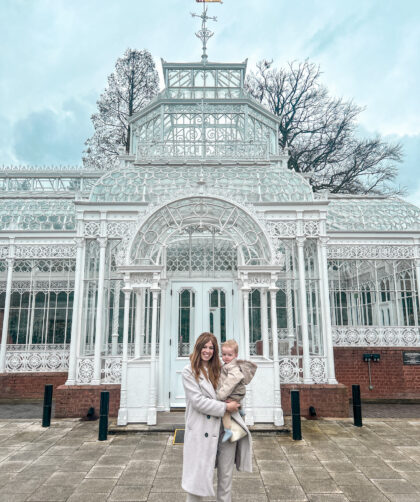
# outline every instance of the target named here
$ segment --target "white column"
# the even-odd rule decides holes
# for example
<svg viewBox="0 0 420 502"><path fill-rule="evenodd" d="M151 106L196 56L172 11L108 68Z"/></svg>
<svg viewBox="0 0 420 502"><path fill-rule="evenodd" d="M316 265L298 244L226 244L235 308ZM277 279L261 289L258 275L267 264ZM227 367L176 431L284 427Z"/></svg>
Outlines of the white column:
<svg viewBox="0 0 420 502"><path fill-rule="evenodd" d="M327 366L328 376L328 384L338 384L335 376L334 355L331 323L330 310L328 279L327 252L327 243L328 239L320 237L321 262L322 266L320 271L321 275L321 286L323 290L323 318L325 319L326 343Z"/></svg>
<svg viewBox="0 0 420 502"><path fill-rule="evenodd" d="M35 312L36 290L36 283L35 272L33 275L33 285L34 291L32 292L31 299L31 308L30 317L29 334L29 338L27 344L30 347L32 344L33 337L34 319Z"/></svg>
<svg viewBox="0 0 420 502"><path fill-rule="evenodd" d="M163 280L161 284L160 317L159 332L159 348L158 363L159 387L158 404L164 407L166 398L168 395L167 393L165 397L165 380L164 376L165 372L165 360L167 344L166 333L166 297L167 293L166 289L167 285L167 281Z"/></svg>
<svg viewBox="0 0 420 502"><path fill-rule="evenodd" d="M292 284L294 287L294 282L292 278L292 272L290 266L290 261L291 257L289 251L286 250L286 300L287 322L287 336L289 347L289 353L296 340L293 318L293 312L292 289Z"/></svg>
<svg viewBox="0 0 420 502"><path fill-rule="evenodd" d="M152 313L151 336L150 372L149 407L148 411L147 424L150 425L157 425L156 415L157 388L156 381L156 345L157 323L157 314L159 289L155 288L151 288L152 296Z"/></svg>
<svg viewBox="0 0 420 502"><path fill-rule="evenodd" d="M77 248L76 255L76 265L74 286L73 309L69 358L69 363L68 378L65 385L75 385L76 381L77 357L78 337L79 333L77 328L78 326L78 320L81 313L80 303L82 303L81 290L82 272L84 245L84 238L76 238L76 244Z"/></svg>
<svg viewBox="0 0 420 502"><path fill-rule="evenodd" d="M120 406L118 416L118 425L126 425L128 422L127 395L127 375L128 353L129 318L130 301L131 289L127 288L123 288L124 296L124 314L123 337L123 351L122 358L121 381Z"/></svg>
<svg viewBox="0 0 420 502"><path fill-rule="evenodd" d="M10 305L11 291L14 260L13 258L9 258L6 260L7 264L7 274L6 291L4 312L2 330L2 336L0 350L0 373L6 373L6 355L8 332Z"/></svg>
<svg viewBox="0 0 420 502"><path fill-rule="evenodd" d="M120 280L116 280L115 282L113 304L113 310L112 329L112 333L111 338L112 336L111 347L111 356L118 356L118 349L119 327L119 317L120 295Z"/></svg>
<svg viewBox="0 0 420 502"><path fill-rule="evenodd" d="M241 292L242 292L243 317L244 335L244 345L245 359L249 360L250 356L250 343L249 320L249 294L250 290L246 288L242 288ZM245 409L246 415L246 425L254 425L254 420L252 404L252 391L250 386L247 390L245 401L246 401L246 405Z"/></svg>
<svg viewBox="0 0 420 502"><path fill-rule="evenodd" d="M284 424L283 414L281 406L281 392L280 385L279 362L278 346L277 325L277 312L276 297L277 289L270 288L270 303L271 327L272 337L273 359L273 368L274 390L274 425L279 426Z"/></svg>
<svg viewBox="0 0 420 502"><path fill-rule="evenodd" d="M310 363L309 344L308 329L307 312L306 289L305 273L304 250L304 245L305 237L297 237L298 261L299 274L300 306L301 327L303 356L303 383L308 384L313 383L310 373Z"/></svg>
<svg viewBox="0 0 420 502"><path fill-rule="evenodd" d="M100 248L99 261L98 293L97 307L96 312L95 342L94 355L94 369L93 378L91 384L94 385L100 385L101 379L101 356L103 340L103 316L104 294L105 270L106 249L107 245L107 239L103 237L98 239Z"/></svg>
<svg viewBox="0 0 420 502"><path fill-rule="evenodd" d="M267 288L260 288L261 313L261 330L262 334L263 352L263 357L269 358L269 351L268 328L268 320L267 297Z"/></svg>
<svg viewBox="0 0 420 502"><path fill-rule="evenodd" d="M136 296L135 319L135 350L134 354L136 358L139 358L141 354L142 338L143 331L142 327L144 324L144 313L142 308L143 304L144 288L142 288L138 291L136 291Z"/></svg>

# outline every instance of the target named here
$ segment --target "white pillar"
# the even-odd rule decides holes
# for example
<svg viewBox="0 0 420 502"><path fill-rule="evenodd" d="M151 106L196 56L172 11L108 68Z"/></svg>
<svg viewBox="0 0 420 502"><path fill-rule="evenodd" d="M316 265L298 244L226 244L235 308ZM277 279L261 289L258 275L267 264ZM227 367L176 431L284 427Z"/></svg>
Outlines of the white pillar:
<svg viewBox="0 0 420 502"><path fill-rule="evenodd" d="M77 354L78 340L77 340L79 333L77 328L78 326L78 319L81 314L80 304L82 303L81 290L82 272L84 245L84 238L76 238L76 244L77 248L76 255L76 265L74 286L73 307L73 312L71 332L71 337L69 355L69 363L68 378L65 385L76 385Z"/></svg>
<svg viewBox="0 0 420 502"><path fill-rule="evenodd" d="M268 320L267 297L267 288L260 288L261 313L261 328L263 348L263 357L269 358L269 351L268 328Z"/></svg>
<svg viewBox="0 0 420 502"><path fill-rule="evenodd" d="M165 369L165 363L164 363L166 354L165 353L168 346L166 340L166 293L167 281L163 280L161 283L161 295L160 308L159 341L158 369L159 381L159 404L164 408L167 394L164 396L165 386L165 381L164 377Z"/></svg>
<svg viewBox="0 0 420 502"><path fill-rule="evenodd" d="M7 264L7 274L6 291L4 312L2 330L2 336L0 350L0 373L6 373L6 351L7 347L8 327L9 323L10 303L11 296L12 280L14 260L13 258L9 258L6 260Z"/></svg>
<svg viewBox="0 0 420 502"><path fill-rule="evenodd" d="M135 319L135 349L134 354L136 358L139 358L141 354L142 338L143 331L142 327L144 324L143 300L144 292L144 288L142 288L136 292L136 296Z"/></svg>
<svg viewBox="0 0 420 502"><path fill-rule="evenodd" d="M276 297L277 289L270 288L270 301L271 327L272 337L273 359L273 368L274 390L274 425L279 426L284 424L283 414L281 406L281 392L280 385L279 362L278 347L277 324L277 312Z"/></svg>
<svg viewBox="0 0 420 502"><path fill-rule="evenodd" d="M321 263L321 286L323 289L323 317L325 320L325 327L326 335L325 339L326 343L327 366L328 376L328 384L336 384L338 383L335 376L334 355L331 323L330 310L328 279L327 252L327 243L328 239L320 237Z"/></svg>
<svg viewBox="0 0 420 502"><path fill-rule="evenodd" d="M303 383L308 384L313 383L310 372L310 363L309 344L308 329L307 312L306 289L305 273L304 250L304 245L305 237L298 237L297 240L298 258L300 301L300 310L302 339L303 359Z"/></svg>
<svg viewBox="0 0 420 502"><path fill-rule="evenodd" d="M98 239L100 248L99 261L98 293L98 298L97 302L96 315L95 340L94 357L94 367L93 378L91 384L94 385L100 385L101 379L101 356L103 340L103 315L104 293L105 271L105 263L106 255L107 239L103 237Z"/></svg>
<svg viewBox="0 0 420 502"><path fill-rule="evenodd" d="M157 425L156 415L157 388L156 381L156 345L157 323L157 315L158 301L159 289L155 288L151 288L152 296L152 316L151 333L150 368L150 373L149 406L147 420L147 425Z"/></svg>
<svg viewBox="0 0 420 502"><path fill-rule="evenodd" d="M118 356L118 349L119 327L119 317L120 295L120 280L116 280L114 288L113 309L112 329L111 353L112 356Z"/></svg>
<svg viewBox="0 0 420 502"><path fill-rule="evenodd" d="M287 322L287 337L289 348L289 354L291 349L295 342L297 343L297 339L295 335L295 332L293 320L293 312L292 289L292 284L294 287L294 282L292 276L292 272L290 266L290 260L292 257L286 249L286 300Z"/></svg>
<svg viewBox="0 0 420 502"><path fill-rule="evenodd" d="M249 294L250 290L246 288L242 288L242 295L243 315L244 337L244 345L245 359L249 360L250 356L250 343L249 320ZM247 390L245 401L246 401L246 405L245 409L246 415L246 425L254 425L254 420L252 404L252 391L250 386Z"/></svg>
<svg viewBox="0 0 420 502"><path fill-rule="evenodd" d="M129 318L130 301L131 289L124 288L124 314L123 337L123 352L122 357L121 380L120 405L117 424L120 425L127 425L128 421L127 396L127 375L128 353Z"/></svg>

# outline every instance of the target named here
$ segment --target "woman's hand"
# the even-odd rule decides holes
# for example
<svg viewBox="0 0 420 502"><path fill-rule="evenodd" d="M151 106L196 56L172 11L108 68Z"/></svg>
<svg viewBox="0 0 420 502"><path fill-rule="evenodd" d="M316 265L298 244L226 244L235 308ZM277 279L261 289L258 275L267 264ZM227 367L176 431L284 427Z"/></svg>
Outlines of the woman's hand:
<svg viewBox="0 0 420 502"><path fill-rule="evenodd" d="M240 403L239 403L235 401L229 401L231 402L226 402L226 411L230 413L237 412L240 407Z"/></svg>

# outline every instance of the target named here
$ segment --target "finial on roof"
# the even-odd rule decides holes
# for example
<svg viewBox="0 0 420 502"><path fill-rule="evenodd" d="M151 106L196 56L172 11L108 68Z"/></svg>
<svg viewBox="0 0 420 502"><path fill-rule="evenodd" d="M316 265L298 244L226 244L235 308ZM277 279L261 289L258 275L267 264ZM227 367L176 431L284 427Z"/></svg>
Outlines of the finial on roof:
<svg viewBox="0 0 420 502"><path fill-rule="evenodd" d="M201 30L197 31L196 35L202 42L202 51L203 49L202 58L202 62L206 63L208 59L207 52L207 41L215 34L207 28L206 24L208 20L212 20L217 22L217 17L213 16L213 17L207 15L208 7L206 7L206 3L222 3L222 0L196 0L197 3L203 3L203 10L202 14L191 13L191 16L201 18L202 22Z"/></svg>

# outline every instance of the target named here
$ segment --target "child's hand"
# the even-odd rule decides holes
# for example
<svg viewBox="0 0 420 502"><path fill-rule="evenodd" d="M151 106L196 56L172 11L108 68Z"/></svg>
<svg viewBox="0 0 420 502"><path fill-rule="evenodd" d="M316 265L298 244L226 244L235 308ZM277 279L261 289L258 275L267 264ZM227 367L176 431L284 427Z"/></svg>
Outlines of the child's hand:
<svg viewBox="0 0 420 502"><path fill-rule="evenodd" d="M228 401L226 407L226 411L230 413L237 412L240 407L240 403L233 401Z"/></svg>

